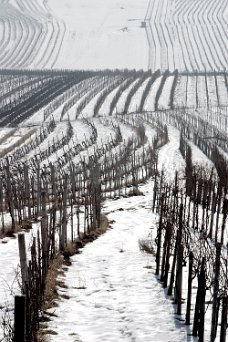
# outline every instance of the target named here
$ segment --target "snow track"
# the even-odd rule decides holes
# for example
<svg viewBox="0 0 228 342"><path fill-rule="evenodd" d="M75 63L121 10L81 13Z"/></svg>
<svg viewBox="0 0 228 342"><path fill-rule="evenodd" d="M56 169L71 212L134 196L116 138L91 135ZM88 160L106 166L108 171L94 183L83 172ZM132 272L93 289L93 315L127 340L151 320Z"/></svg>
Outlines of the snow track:
<svg viewBox="0 0 228 342"><path fill-rule="evenodd" d="M153 273L154 262L152 257L142 253L139 249L138 240L143 238L154 228L155 216L151 213L152 183L140 188L146 195L130 198L122 199L115 201L107 201L104 208L109 220L113 222L111 228L102 236L91 244L87 245L80 254L72 258L72 265L62 279L68 288L60 290L64 295L69 295L71 304L69 307L69 300L61 300L60 306L55 308L55 317L48 324L48 329L55 331L59 334L54 337L48 335L49 342L56 342L61 341L72 342L76 339L86 342L94 342L103 341L108 342L125 341L150 342L167 341L167 336L176 342L185 341L187 336L185 328L176 326L172 318L173 310L172 304L164 298L163 290Z"/></svg>
<svg viewBox="0 0 228 342"><path fill-rule="evenodd" d="M147 85L150 80L150 77L148 77L137 90L133 96L132 96L128 110L129 113L133 112L137 112L137 111L139 107L140 102L141 104L141 99Z"/></svg>
<svg viewBox="0 0 228 342"><path fill-rule="evenodd" d="M163 88L161 96L159 97L158 104L159 109L168 109L170 106L170 99L171 89L173 85L174 77L175 76L171 76L167 78Z"/></svg>
<svg viewBox="0 0 228 342"><path fill-rule="evenodd" d="M162 76L159 76L154 82L146 99L144 106L144 110L147 111L154 111L155 109L155 98L161 82L162 78Z"/></svg>
<svg viewBox="0 0 228 342"><path fill-rule="evenodd" d="M184 174L185 162L181 154L179 149L180 139L180 133L178 130L171 126L169 126L168 129L169 142L160 149L158 157L158 169L161 173L162 169L164 172L164 176L167 182L174 182L176 172L180 173L179 174L179 178L182 178Z"/></svg>

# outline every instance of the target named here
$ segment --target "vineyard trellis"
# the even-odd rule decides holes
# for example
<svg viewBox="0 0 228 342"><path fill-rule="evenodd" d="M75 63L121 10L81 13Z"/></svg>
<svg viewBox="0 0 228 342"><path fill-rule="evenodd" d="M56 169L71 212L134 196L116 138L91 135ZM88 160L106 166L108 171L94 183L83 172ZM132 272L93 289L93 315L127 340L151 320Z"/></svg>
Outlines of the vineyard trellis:
<svg viewBox="0 0 228 342"><path fill-rule="evenodd" d="M33 230L34 236L31 246L31 254L27 261L24 235L18 234L21 264L23 304L26 314L26 335L29 340L35 341L43 302L47 274L52 261L58 253L68 258L67 243L83 245L82 240L91 240L102 220L102 204L105 199L141 194L138 185L153 177L154 181L153 209L159 216L156 243L156 274L161 280L169 295L173 295L179 316L185 311L185 321L187 325L193 324L192 334L203 341L204 336L205 313L208 306L212 306L211 331L211 342L215 339L220 319L220 341L224 342L226 338L227 322L227 267L226 224L228 212L227 184L228 176L228 164L223 152L228 152L227 139L227 106L221 106L217 78L225 77L225 73L195 73L197 108L178 108L175 103L175 93L179 77L187 77L187 83L192 75L166 72L162 75L159 71L145 73L141 71L122 72L115 70L102 73L80 72L16 73L7 81L8 74L4 71L1 75L4 92L1 115L5 126L12 119L14 125L26 119L38 109L43 111L42 124L38 129L32 127L18 142L0 151L0 196L1 236L11 236L19 230ZM157 164L158 150L168 142L168 124L180 130L180 151L185 161L184 188L178 183L178 173L174 185L166 184L162 173L158 174ZM75 138L76 125L67 113L73 108L76 117L81 115L92 99L96 99L92 118L82 118L80 122L90 134L79 139ZM206 171L193 165L191 141L214 163L214 171ZM155 112L142 112L154 82L159 76L160 80L155 97ZM159 110L159 101L166 81L169 76L173 77L168 96L169 110ZM147 83L140 97L137 113L128 113L133 96L148 78ZM214 79L218 106L215 111L209 102L209 77ZM110 102L110 109L106 117L101 117L98 112L107 97L115 88L117 91ZM131 86L124 104L122 114L113 114L122 92ZM112 129L112 134L103 142L98 128L99 124ZM200 82L204 84L207 100L205 105L201 107L198 92ZM187 265L187 305L182 302L184 269ZM155 132L153 139L149 140L145 133L146 126ZM51 113L59 108L59 123ZM126 126L132 134L125 139L123 133ZM41 100L41 107L32 107L31 102ZM205 298L212 291L212 302L208 303ZM194 317L190 317L194 300ZM13 130L1 139L8 139ZM15 117L16 109L21 116ZM14 90L17 94L13 103Z"/></svg>
<svg viewBox="0 0 228 342"><path fill-rule="evenodd" d="M211 307L211 337L210 341L214 341L217 334L219 315L221 323L220 330L220 341L226 342L227 316L227 303L228 297L227 288L228 284L227 271L227 236L224 240L225 225L228 212L227 188L220 181L218 182L202 170L195 170L193 177L189 178L190 161L186 164L185 189L179 183L177 173L174 184L166 184L162 174L160 180L155 176L153 209L159 216L159 222L157 226L156 249L156 274L167 290L167 294L174 297L177 315L183 315L183 307L185 307L185 325L193 324L192 329L193 336L198 336L200 342L204 341L204 332L206 305ZM183 294L183 273L186 266L187 290ZM206 303L206 295L209 290L212 294L212 301ZM193 280L197 289L193 297ZM191 317L191 309L194 305L194 317ZM187 158L191 160L191 154L187 152ZM184 306L185 295L187 302Z"/></svg>
<svg viewBox="0 0 228 342"><path fill-rule="evenodd" d="M166 126L160 124L156 136L153 141L149 142L145 139L145 131L141 122L136 119L128 123L138 133L124 142L119 126L113 126L116 132L115 139L110 140L108 144L102 145L94 150L94 154L86 158L82 158L80 164L74 164L73 159L74 154L68 154L68 170L65 170L62 163L51 164L41 167L39 162L32 164L33 168L26 163L18 164L17 153L12 158L6 157L1 164L0 198L1 222L1 234L12 235L20 229L31 229L33 222L37 222L37 231L31 245L31 257L26 261L26 249L23 234L19 234L19 243L22 277L22 292L25 297L24 307L26 314L26 337L31 341L36 340L36 332L39 326L40 312L44 298L45 282L49 266L58 252L66 256L66 251L68 242L75 243L76 239L82 240L88 238L100 226L101 218L101 210L103 199L124 195L138 195L138 184L145 181L157 172L156 161L158 148L167 142L167 131ZM12 221L10 231L4 221L4 215L8 212ZM90 121L85 120L90 127L96 141L96 129ZM64 140L60 143L64 146Z"/></svg>

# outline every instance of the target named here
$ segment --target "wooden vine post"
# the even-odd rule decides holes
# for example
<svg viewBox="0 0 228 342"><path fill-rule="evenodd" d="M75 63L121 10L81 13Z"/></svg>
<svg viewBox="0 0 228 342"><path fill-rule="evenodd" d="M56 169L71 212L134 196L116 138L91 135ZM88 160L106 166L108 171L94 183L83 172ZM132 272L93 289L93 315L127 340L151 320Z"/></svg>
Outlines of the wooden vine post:
<svg viewBox="0 0 228 342"><path fill-rule="evenodd" d="M166 288L167 286L168 279L168 275L170 264L170 256L172 237L172 226L170 222L168 221L167 220L166 229L166 237L165 235L166 241L164 251L164 264L163 281L163 287Z"/></svg>
<svg viewBox="0 0 228 342"><path fill-rule="evenodd" d="M21 276L22 278L22 291L25 295L28 283L28 273L27 262L26 249L25 242L25 238L24 234L18 234L19 256L20 258Z"/></svg>
<svg viewBox="0 0 228 342"><path fill-rule="evenodd" d="M67 200L68 182L68 176L69 175L65 174L63 187L63 198L62 202L63 206L63 211L61 227L60 246L60 250L63 251L67 242Z"/></svg>
<svg viewBox="0 0 228 342"><path fill-rule="evenodd" d="M162 194L161 199L161 207L159 223L158 229L157 244L156 262L156 270L155 274L158 275L159 275L160 262L161 252L161 246L162 234L163 218L164 194Z"/></svg>
<svg viewBox="0 0 228 342"><path fill-rule="evenodd" d="M25 296L15 296L15 301L14 308L15 306L14 317L14 336L13 341L16 342L25 342L26 340L26 301Z"/></svg>
<svg viewBox="0 0 228 342"><path fill-rule="evenodd" d="M198 328L199 342L203 342L204 340L204 331L205 313L205 305L206 287L206 282L205 263L205 258L203 258L201 266L200 274L199 276L198 289L200 289L199 293L200 295L199 315L199 324Z"/></svg>
<svg viewBox="0 0 228 342"><path fill-rule="evenodd" d="M228 322L227 318L228 312L228 298L227 293L226 293L222 300L222 310L221 327L220 342L226 342L226 335Z"/></svg>
<svg viewBox="0 0 228 342"><path fill-rule="evenodd" d="M14 210L14 201L13 197L12 182L10 172L9 164L9 160L7 157L6 162L7 162L6 171L6 185L8 201L9 212L11 217L12 223L12 230L14 233L16 226L16 224Z"/></svg>
<svg viewBox="0 0 228 342"><path fill-rule="evenodd" d="M177 314L181 316L181 311L182 291L182 287L183 259L183 251L182 236L183 224L182 220L183 212L183 204L180 205L179 218L179 225L177 235L177 263L176 272L175 291L175 301L177 304Z"/></svg>
<svg viewBox="0 0 228 342"><path fill-rule="evenodd" d="M42 210L41 227L41 231L42 251L42 283L43 289L45 286L45 282L48 266L48 219L46 207L46 194L43 190L42 193L42 200L41 198L42 204Z"/></svg>
<svg viewBox="0 0 228 342"><path fill-rule="evenodd" d="M228 198L224 198L223 207L223 211L222 209L223 215L222 223L221 232L221 244L225 243L224 242L224 235L226 223L226 221L228 213Z"/></svg>
<svg viewBox="0 0 228 342"><path fill-rule="evenodd" d="M198 285L196 298L195 307L194 319L193 326L193 336L199 336L199 342L203 342L204 326L204 318L205 298L205 284L206 286L205 279L205 269L204 271L205 263L205 259L203 258L199 272L198 277Z"/></svg>
<svg viewBox="0 0 228 342"><path fill-rule="evenodd" d="M188 289L187 302L186 315L186 319L185 323L186 325L190 325L190 317L191 307L192 289L192 274L193 264L194 256L192 252L190 252L189 255L189 262L188 279Z"/></svg>
<svg viewBox="0 0 228 342"><path fill-rule="evenodd" d="M217 331L218 318L219 308L219 299L218 295L219 289L220 266L221 247L221 243L217 243L216 248L215 271L214 280L213 298L212 311L211 331L211 342L214 342L216 337Z"/></svg>
<svg viewBox="0 0 228 342"><path fill-rule="evenodd" d="M29 174L29 170L27 164L24 163L24 175L25 185L24 183L25 187L25 199L27 204L28 210L28 219L31 219L31 208L30 191L30 187Z"/></svg>

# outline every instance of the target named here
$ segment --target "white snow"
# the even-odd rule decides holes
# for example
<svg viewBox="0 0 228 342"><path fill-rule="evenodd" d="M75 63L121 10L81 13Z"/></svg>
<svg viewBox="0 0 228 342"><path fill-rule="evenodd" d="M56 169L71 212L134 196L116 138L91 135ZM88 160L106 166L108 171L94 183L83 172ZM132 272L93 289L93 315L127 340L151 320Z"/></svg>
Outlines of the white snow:
<svg viewBox="0 0 228 342"><path fill-rule="evenodd" d="M112 223L107 232L91 244L89 244L83 249L81 254L72 257L72 265L61 279L65 282L66 288L59 289L60 293L69 296L69 299L60 299L58 307L48 310L56 315L48 324L48 328L59 334L54 336L48 335L48 340L55 342L61 341L72 342L76 339L86 342L94 342L103 341L107 342L116 341L158 342L163 341L194 341L187 336L187 331L184 325L180 326L174 315L174 308L170 300L166 299L161 285L157 280L154 274L155 268L154 256L150 256L140 251L138 243L140 239L147 238L149 233L154 234L156 218L151 212L152 183L150 182L139 188L146 195L105 202L104 211Z"/></svg>
<svg viewBox="0 0 228 342"><path fill-rule="evenodd" d="M179 149L180 139L180 132L175 128L171 126L168 126L168 132L169 142L160 149L158 156L158 169L161 173L162 169L164 172L164 176L166 181L170 183L174 182L175 178L176 172L178 172L178 178L180 179L182 178L184 174L185 162L181 154Z"/></svg>
<svg viewBox="0 0 228 342"><path fill-rule="evenodd" d="M163 88L161 95L159 99L158 104L159 109L168 109L170 106L170 94L172 86L174 80L174 76L171 76L167 77L167 78Z"/></svg>
<svg viewBox="0 0 228 342"><path fill-rule="evenodd" d="M67 287L58 289L60 293L70 298L58 300L58 306L49 310L56 315L48 324L48 329L56 331L58 335L48 335L48 341L52 342L65 341L73 342L78 339L84 342L110 341L163 342L175 341L192 342L198 340L188 335L189 331L175 316L175 308L170 300L166 297L162 286L155 277L155 263L154 256L150 256L140 251L137 240L150 236L153 242L155 237L155 229L158 218L151 211L152 201L153 183L150 181L139 189L146 195L106 201L103 207L103 211L108 217L110 224L108 231L98 239L84 248L80 255L72 256L72 264L62 278ZM19 293L18 279L20 279L18 264L19 262L17 240L6 238L0 244L0 278L2 286L0 292L0 306L3 306L0 316L4 314L4 308L8 306L12 317L13 311L13 295ZM179 151L180 132L172 126L168 126L169 142L160 149L158 156L158 171L164 170L165 181L173 182L177 170L181 179L185 165L184 161ZM123 123L116 118L105 117L93 119L98 132L97 147L107 141L113 132L112 124L119 125L124 138L132 137L134 131L130 124L131 120L129 116L129 125ZM85 131L88 137L89 132L88 127L80 120L72 121L73 128L78 137L78 141L83 140ZM193 163L207 164L207 158L193 145ZM144 124L149 142L156 132L149 124ZM66 123L58 123L55 133L59 135ZM26 243L28 250L31 240L31 234L26 234ZM86 156L95 149L93 145L85 152ZM205 341L209 341L209 332L207 328ZM183 288L186 295L186 280L184 280ZM210 323L210 314L207 313L208 326ZM53 155L50 159L54 162L57 155ZM46 140L42 148L48 145ZM33 231L37 228L35 223ZM61 149L57 154L62 154ZM208 167L212 166L209 162Z"/></svg>
<svg viewBox="0 0 228 342"><path fill-rule="evenodd" d="M210 172L213 167L214 169L214 165L212 161L198 148L195 144L190 141L188 143L191 148L192 152L192 159L193 165L197 166L201 166L202 167Z"/></svg>
<svg viewBox="0 0 228 342"><path fill-rule="evenodd" d="M138 1L122 0L118 1L114 0L100 0L96 1L86 0L79 0L75 1L65 0L58 1L54 0L49 0L48 2L51 13L65 22L66 28L66 32L61 51L55 67L60 68L89 69L103 69L108 68L113 69L117 68L122 69L127 68L146 69L147 65L147 44L145 32L140 26L145 14L147 6L147 0Z"/></svg>
<svg viewBox="0 0 228 342"><path fill-rule="evenodd" d="M145 101L144 108L145 111L154 111L155 107L154 100L155 102L155 97L158 90L161 82L162 76L161 76L157 78L152 85L152 86L147 97Z"/></svg>
<svg viewBox="0 0 228 342"><path fill-rule="evenodd" d="M128 110L129 113L133 112L137 112L137 110L139 107L141 100L142 96L146 86L150 79L150 77L148 77L137 90L133 96L130 103Z"/></svg>
<svg viewBox="0 0 228 342"><path fill-rule="evenodd" d="M19 69L84 69L88 70L121 69L166 70L193 71L223 71L228 69L227 58L228 37L227 32L227 4L225 0L206 1L194 0L54 0L0 0L0 68ZM70 297L58 301L58 306L49 311L56 315L48 324L48 328L57 332L56 336L48 335L48 342L67 342L122 342L192 342L198 340L189 335L189 330L175 317L175 308L155 276L155 258L140 251L138 241L149 236L154 239L155 229L158 218L151 211L153 185L151 181L139 188L145 195L105 201L103 209L110 222L109 230L98 239L84 248L80 255L72 256L72 264L61 278L67 285L66 289L58 288L59 292ZM195 108L202 106L199 110L199 116L227 135L227 90L224 75L206 77L202 74L197 76L180 76L175 97L175 104L192 108L194 115L198 115ZM20 279L17 239L4 238L0 243L0 324L6 308L12 318L14 295L19 293ZM76 110L86 97L91 99L78 116L91 118L94 114L94 107L103 90L98 85L108 86L110 80L97 76L96 85L80 84L78 99L65 114L64 119L71 118L75 136L70 141L67 147L61 148L41 163L54 162L69 148L90 138L91 130L85 122L76 119ZM169 142L158 151L158 171L164 171L164 180L172 184L178 171L180 182L184 180L185 163L179 150L180 131L168 125ZM19 129L0 128L0 151L12 146L35 125L40 125L45 122L44 111L46 106L22 123ZM86 158L102 145L114 138L114 131L110 117L106 123L96 117L94 124L98 131L97 142L72 159L76 164L82 156ZM40 145L38 149L28 153L23 160L27 160L39 151L45 151L55 138L66 134L67 121L57 123L56 129ZM118 151L136 133L132 126L113 118L113 123L120 126L123 141L110 152ZM193 165L201 165L210 171L214 164L191 142ZM155 80L145 101L144 110L154 111L154 101L163 76ZM159 108L168 109L173 76L169 76L166 81L159 102ZM123 92L113 112L122 113L127 96L140 78L136 78ZM137 109L149 77L133 96L129 108L130 112ZM60 120L63 107L75 94L70 93L51 114L56 122ZM106 97L99 114L108 114L111 101L117 91L118 87ZM25 233L27 250L39 224L33 224L33 232ZM155 129L146 124L146 133L149 143L155 135ZM208 324L210 310L206 314L206 342L209 338ZM10 225L10 214L4 214L5 223ZM139 147L135 154L140 154L143 148ZM9 93L5 102L12 101ZM1 92L9 87L1 85ZM183 287L186 296L186 278ZM227 159L227 152L220 150ZM0 341L3 333L0 325ZM222 106L218 111L217 104ZM69 165L65 163L65 171Z"/></svg>

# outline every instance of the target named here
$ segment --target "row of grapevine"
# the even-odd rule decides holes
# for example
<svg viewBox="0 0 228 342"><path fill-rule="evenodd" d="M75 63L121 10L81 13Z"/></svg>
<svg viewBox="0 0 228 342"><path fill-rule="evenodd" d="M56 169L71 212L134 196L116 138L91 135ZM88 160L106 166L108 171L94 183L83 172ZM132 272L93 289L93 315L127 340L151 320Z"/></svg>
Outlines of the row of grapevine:
<svg viewBox="0 0 228 342"><path fill-rule="evenodd" d="M172 109L186 107L199 109L204 108L209 112L217 108L223 112L227 110L227 89L225 81L226 73L207 73L179 74L176 69L173 75L168 70L158 78L161 71L157 70L152 76L151 72L115 70L111 71L95 72L72 71L46 72L15 72L2 70L0 74L4 77L8 74L10 76L7 82L3 78L2 85L3 93L0 100L2 104L0 114L1 126L10 125L19 125L37 113L40 113L35 120L39 123L49 119L50 115L56 113L58 120L63 120L68 117L73 120L80 115L92 116L96 115L110 115L115 111L121 113L127 113L133 110L139 112L150 110ZM101 108L107 100L106 113Z"/></svg>

